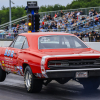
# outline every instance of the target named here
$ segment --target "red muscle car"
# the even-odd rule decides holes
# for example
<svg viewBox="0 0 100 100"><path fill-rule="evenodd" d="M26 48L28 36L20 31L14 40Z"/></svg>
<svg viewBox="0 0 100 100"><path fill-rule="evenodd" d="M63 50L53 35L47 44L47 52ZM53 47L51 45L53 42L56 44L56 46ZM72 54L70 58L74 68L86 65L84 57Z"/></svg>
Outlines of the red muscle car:
<svg viewBox="0 0 100 100"><path fill-rule="evenodd" d="M61 84L63 84L67 82L71 79L75 80L79 82L83 85L84 89L96 89L99 87L100 81L100 52L92 49L90 48L85 44L76 36L71 34L65 33L54 33L46 32L44 33L39 32L35 33L25 33L19 34L9 46L10 47L0 47L0 82L4 81L6 77L7 74L12 73L24 76L25 88L26 86L27 92L40 92L42 88L42 85L46 85L53 80L55 80Z"/></svg>

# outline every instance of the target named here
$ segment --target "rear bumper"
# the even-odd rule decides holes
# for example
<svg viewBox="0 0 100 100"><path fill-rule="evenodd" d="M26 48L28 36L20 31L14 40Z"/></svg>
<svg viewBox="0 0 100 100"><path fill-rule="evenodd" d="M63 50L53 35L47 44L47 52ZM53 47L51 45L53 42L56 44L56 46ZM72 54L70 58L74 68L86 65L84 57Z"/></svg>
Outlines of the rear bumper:
<svg viewBox="0 0 100 100"><path fill-rule="evenodd" d="M100 76L100 68L86 68L84 69L68 69L54 70L46 70L46 74L48 77L49 78L68 78L66 77L71 78L76 78L76 72L88 72L88 77L95 76Z"/></svg>

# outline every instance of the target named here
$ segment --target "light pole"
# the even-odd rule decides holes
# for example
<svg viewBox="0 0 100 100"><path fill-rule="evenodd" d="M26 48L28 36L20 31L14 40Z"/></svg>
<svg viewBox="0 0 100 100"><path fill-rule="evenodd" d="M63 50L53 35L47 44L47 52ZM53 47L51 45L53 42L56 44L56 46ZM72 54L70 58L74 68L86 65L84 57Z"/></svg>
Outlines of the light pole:
<svg viewBox="0 0 100 100"><path fill-rule="evenodd" d="M9 23L10 21L9 26L10 31L11 29L11 0L9 0Z"/></svg>
<svg viewBox="0 0 100 100"><path fill-rule="evenodd" d="M11 3L15 4L10 0L9 1L9 23L10 21L9 26L10 31L11 29L11 23L12 25L11 20Z"/></svg>

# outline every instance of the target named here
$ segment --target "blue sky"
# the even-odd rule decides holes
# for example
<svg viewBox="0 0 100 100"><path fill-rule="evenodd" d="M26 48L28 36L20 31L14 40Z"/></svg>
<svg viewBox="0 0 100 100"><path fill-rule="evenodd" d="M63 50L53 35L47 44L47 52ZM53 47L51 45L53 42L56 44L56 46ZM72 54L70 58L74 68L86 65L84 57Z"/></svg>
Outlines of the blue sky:
<svg viewBox="0 0 100 100"><path fill-rule="evenodd" d="M12 4L12 6L23 6L21 5L26 6L27 5L27 1L37 1L38 2L38 6L47 5L51 5L60 4L66 6L69 2L69 4L74 0L11 0L16 4ZM6 7L9 7L9 0L0 0L0 10L3 5Z"/></svg>

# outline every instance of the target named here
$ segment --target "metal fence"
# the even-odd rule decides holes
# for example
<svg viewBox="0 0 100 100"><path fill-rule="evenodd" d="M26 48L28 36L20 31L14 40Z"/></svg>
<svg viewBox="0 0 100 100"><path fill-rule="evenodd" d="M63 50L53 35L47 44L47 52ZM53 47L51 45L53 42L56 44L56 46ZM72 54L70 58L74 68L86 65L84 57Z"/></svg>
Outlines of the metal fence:
<svg viewBox="0 0 100 100"><path fill-rule="evenodd" d="M84 15L88 15L89 14L89 10L93 9L97 11L98 12L100 12L100 6L98 7L92 7L84 8L72 9L62 10L64 13L68 12L81 11L82 11ZM51 15L51 17L54 17L55 13L58 13L61 17L61 10L57 10L58 11L53 11L43 12L39 13L41 18L46 15Z"/></svg>
<svg viewBox="0 0 100 100"><path fill-rule="evenodd" d="M18 33L14 33L13 31L7 31L7 33L5 34L0 34L0 41L4 40L2 41L7 40L9 41L14 39L17 35L21 33L26 33L22 30L19 30ZM94 39L93 36L85 37L82 38L80 33L78 34L80 35L79 38L85 42L100 42L100 38L98 41L95 37ZM65 32L66 34L69 33L68 30L64 29L43 29L39 31L42 32ZM31 34L35 34L33 33L28 33ZM75 31L74 33L76 33ZM99 33L100 35L100 32ZM38 34L38 33L37 32L37 34Z"/></svg>
<svg viewBox="0 0 100 100"><path fill-rule="evenodd" d="M68 12L79 11L83 11L84 16L85 15L88 15L89 14L89 10L93 9L97 11L98 12L100 12L100 6L98 7L92 7L84 8L72 9L62 10L64 13ZM24 17L19 18L10 22L5 23L1 25L0 24L0 29L4 29L7 25L8 27L10 23L12 24L20 22L22 19L25 19L26 21L27 17L28 16L24 16ZM43 12L39 12L40 16L40 18L44 18L42 17L46 15L51 15L51 17L54 17L55 13L59 13L57 14L61 15L61 10L57 10L58 11L53 11Z"/></svg>

